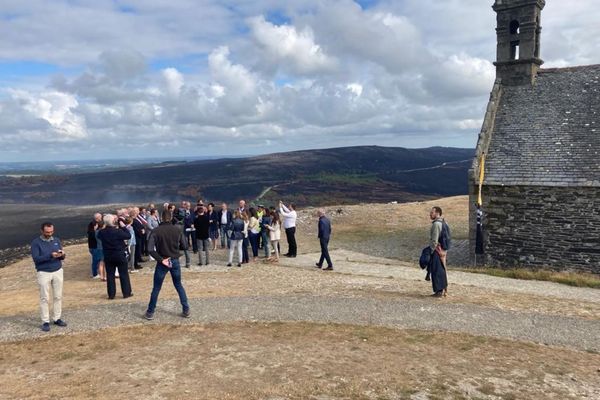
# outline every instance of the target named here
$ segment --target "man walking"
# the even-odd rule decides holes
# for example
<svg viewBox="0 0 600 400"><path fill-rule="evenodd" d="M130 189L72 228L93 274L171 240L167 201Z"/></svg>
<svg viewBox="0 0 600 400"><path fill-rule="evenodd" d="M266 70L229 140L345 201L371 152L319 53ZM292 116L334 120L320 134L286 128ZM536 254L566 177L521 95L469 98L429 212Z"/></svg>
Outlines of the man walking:
<svg viewBox="0 0 600 400"><path fill-rule="evenodd" d="M99 264L102 260L103 257L101 248L98 248L98 243L96 237L96 233L102 220L102 214L98 213L95 213L92 221L88 224L87 231L88 248L90 253L92 257L91 270L91 276L93 279L97 279L100 277L98 273L99 268Z"/></svg>
<svg viewBox="0 0 600 400"><path fill-rule="evenodd" d="M318 237L320 242L321 252L320 260L316 265L317 268L322 268L323 263L326 259L328 267L323 269L325 271L329 271L333 270L333 264L329 255L328 246L331 234L331 224L330 220L326 216L324 210L320 209L318 212L319 219L318 226Z"/></svg>
<svg viewBox="0 0 600 400"><path fill-rule="evenodd" d="M65 257L61 244L59 239L54 237L54 226L51 222L46 222L41 225L41 236L33 240L31 247L31 252L37 273L37 279L40 290L40 303L42 324L41 329L45 332L50 331L49 307L48 303L49 297L50 286L52 286L53 296L53 323L58 326L65 327L68 325L61 319L62 306L63 276L62 261Z"/></svg>
<svg viewBox="0 0 600 400"><path fill-rule="evenodd" d="M279 204L279 208L280 214L283 218L283 226L285 230L286 236L288 243L288 253L283 256L295 258L297 255L297 245L295 237L297 213L296 213L294 204L290 204L288 209L280 200Z"/></svg>
<svg viewBox="0 0 600 400"><path fill-rule="evenodd" d="M151 320L154 318L154 314L158 298L164 279L169 272L175 288L179 296L180 302L182 306L182 317L189 318L190 314L190 310L186 293L181 281L181 270L179 259L181 257L180 248L187 249L187 244L182 230L169 222L162 222L152 233L150 237L149 246L150 254L157 262L154 277L153 287L148 308L145 315L146 319ZM171 212L167 210L162 213L162 221L171 221L173 217Z"/></svg>

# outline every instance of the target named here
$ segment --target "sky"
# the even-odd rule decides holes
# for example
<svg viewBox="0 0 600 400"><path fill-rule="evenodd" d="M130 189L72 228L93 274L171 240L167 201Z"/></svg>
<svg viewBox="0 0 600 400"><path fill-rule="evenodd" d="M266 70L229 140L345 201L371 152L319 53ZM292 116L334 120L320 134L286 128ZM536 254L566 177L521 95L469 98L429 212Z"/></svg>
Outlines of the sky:
<svg viewBox="0 0 600 400"><path fill-rule="evenodd" d="M127 0L1 0L0 13L0 160L11 161L226 156L259 154L302 149L365 145L416 147L436 146L475 147L495 73L495 15L488 0ZM600 11L595 0L548 0L542 15L542 57L547 68L600 63Z"/></svg>

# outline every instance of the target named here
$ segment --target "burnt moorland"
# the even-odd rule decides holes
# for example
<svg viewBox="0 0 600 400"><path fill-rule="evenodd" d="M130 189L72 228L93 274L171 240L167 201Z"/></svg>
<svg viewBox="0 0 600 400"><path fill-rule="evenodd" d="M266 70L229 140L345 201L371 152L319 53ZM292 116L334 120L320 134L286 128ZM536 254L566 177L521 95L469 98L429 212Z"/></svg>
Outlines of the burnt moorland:
<svg viewBox="0 0 600 400"><path fill-rule="evenodd" d="M348 204L362 202L408 201L465 194L467 190L467 171L474 153L473 149L440 148L412 149L369 146L289 152L254 157L184 162L170 162L125 169L71 174L6 178L0 183L0 203L25 203L75 205L158 202L201 198L214 201L233 201L240 198L255 199L259 197L266 202L281 198L307 205Z"/></svg>

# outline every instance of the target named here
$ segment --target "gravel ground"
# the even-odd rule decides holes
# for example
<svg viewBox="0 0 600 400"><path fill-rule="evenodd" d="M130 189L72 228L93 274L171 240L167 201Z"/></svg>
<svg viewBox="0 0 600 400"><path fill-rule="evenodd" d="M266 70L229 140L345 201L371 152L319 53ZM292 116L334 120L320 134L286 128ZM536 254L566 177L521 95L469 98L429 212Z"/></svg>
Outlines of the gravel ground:
<svg viewBox="0 0 600 400"><path fill-rule="evenodd" d="M520 280L449 270L448 276L450 289L453 284L476 287L513 293L529 294L540 296L600 303L600 290L589 288L578 288L551 282L527 280ZM330 253L337 273L382 277L390 277L407 280L420 280L425 274L412 263L404 262L366 255L346 250L335 250ZM286 259L282 262L287 266L311 269L319 254L314 254L302 254L294 259Z"/></svg>
<svg viewBox="0 0 600 400"><path fill-rule="evenodd" d="M574 318L540 315L532 313L516 313L469 305L454 305L422 301L390 300L363 298L338 298L315 296L267 296L263 297L242 297L195 299L190 300L192 315L189 322L202 323L239 321L306 321L322 323L336 323L461 332L477 335L508 338L595 352L600 351L600 321L591 321ZM93 331L102 328L152 323L188 322L179 318L180 305L174 300L162 300L159 305L153 322L145 322L143 315L146 303L116 303L90 307L84 310L71 310L66 313L65 319L72 323L66 328L53 327L50 335ZM13 341L48 336L39 330L39 321L36 315L1 317L0 341Z"/></svg>
<svg viewBox="0 0 600 400"><path fill-rule="evenodd" d="M344 292L334 296L315 292L292 295L239 296L214 298L190 299L193 310L192 321L200 323L238 321L298 321L373 325L406 328L453 331L480 335L524 340L591 351L600 351L600 316L586 319L569 316L507 310L474 304L450 303L440 300L401 298L397 297L375 298L365 295L354 296ZM570 287L550 282L526 281L450 271L449 276L451 296L453 285L470 286L502 292L523 294L600 304L600 290ZM52 335L76 332L86 332L102 328L133 325L145 323L143 319L148 293L136 294L135 302L113 302L76 309L65 310L65 318L71 323L67 329L53 328ZM409 283L423 280L423 272L412 264L336 249L332 254L336 271L329 273L333 283L334 277L351 276L377 279L386 278ZM39 329L39 318L36 312L0 318L0 341L12 341L45 336ZM281 267L316 273L314 266L318 253L301 254L295 259L282 258ZM160 302L155 323L186 322L177 315L179 308L174 301L166 299ZM223 259L225 252L217 252L210 267L194 266L184 273L210 274L226 270ZM140 274L151 276L152 272L151 263Z"/></svg>

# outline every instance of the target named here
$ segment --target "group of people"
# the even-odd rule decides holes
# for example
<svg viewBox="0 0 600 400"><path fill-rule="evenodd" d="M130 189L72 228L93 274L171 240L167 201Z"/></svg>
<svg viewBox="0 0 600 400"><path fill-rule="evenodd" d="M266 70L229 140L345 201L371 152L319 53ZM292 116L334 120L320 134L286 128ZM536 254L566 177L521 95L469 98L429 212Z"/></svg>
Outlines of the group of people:
<svg viewBox="0 0 600 400"><path fill-rule="evenodd" d="M165 276L170 273L182 307L182 317L190 317L190 309L186 293L181 280L181 268L179 260L183 252L187 268L191 265L190 250L198 255L198 265L210 265L209 253L219 248L228 249L228 267L233 267L235 251L237 268L256 259L262 246L265 259L272 262L278 262L280 255L281 228L285 230L289 250L284 256L297 257L297 245L295 237L297 213L295 205L279 203L279 208L247 207L245 200L240 200L238 209L231 211L224 202L218 212L212 203L205 205L200 200L192 211L190 202L184 201L179 209L172 203L165 203L160 217L155 206L125 208L117 210L116 214L96 214L88 227L88 245L92 260L92 278L106 280L108 299L114 299L116 295L116 277L119 277L123 298L133 297L129 273L142 268L143 256L151 257L156 263L153 281L153 287L145 317L152 320L159 295ZM53 324L63 327L68 325L61 317L61 306L63 281L62 262L66 257L59 239L54 236L54 226L50 221L41 225L41 235L32 241L31 252L37 272L37 278L40 289L40 304L43 331L50 331L49 300L50 286L53 293ZM430 248L430 261L427 268L432 281L435 296L444 296L447 290L446 253L448 246L441 246L446 230L441 208L434 207L430 214L432 221ZM321 256L315 267L330 271L334 269L328 248L332 230L330 221L323 210L319 210L318 235L321 248ZM252 259L247 248L251 247Z"/></svg>

